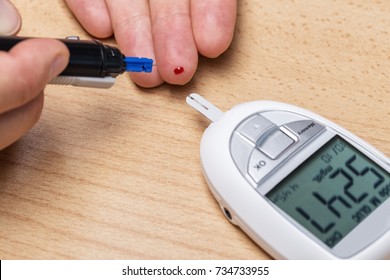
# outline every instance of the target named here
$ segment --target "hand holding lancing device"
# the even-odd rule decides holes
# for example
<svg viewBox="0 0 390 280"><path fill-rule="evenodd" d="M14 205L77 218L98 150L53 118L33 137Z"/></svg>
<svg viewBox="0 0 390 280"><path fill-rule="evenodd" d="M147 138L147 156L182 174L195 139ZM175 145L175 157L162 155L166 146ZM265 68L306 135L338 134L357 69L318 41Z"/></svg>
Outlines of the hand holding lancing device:
<svg viewBox="0 0 390 280"><path fill-rule="evenodd" d="M43 91L46 84L52 79L64 70L68 62L69 55L68 50L63 44L56 40L44 39L33 39L20 43L8 52L0 51L0 150L14 142L36 123L40 116L43 104ZM14 6L7 0L0 0L0 35L12 35L17 33L20 27L20 17Z"/></svg>

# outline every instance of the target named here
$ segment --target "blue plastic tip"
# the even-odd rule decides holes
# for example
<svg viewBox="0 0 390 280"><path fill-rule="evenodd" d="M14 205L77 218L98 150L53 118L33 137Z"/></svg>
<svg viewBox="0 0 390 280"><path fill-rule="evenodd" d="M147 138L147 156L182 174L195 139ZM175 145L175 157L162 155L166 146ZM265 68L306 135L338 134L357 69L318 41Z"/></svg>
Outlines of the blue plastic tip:
<svg viewBox="0 0 390 280"><path fill-rule="evenodd" d="M125 57L124 60L126 65L125 70L125 71L132 72L145 72L149 73L152 72L153 64L153 60L149 58L135 57Z"/></svg>

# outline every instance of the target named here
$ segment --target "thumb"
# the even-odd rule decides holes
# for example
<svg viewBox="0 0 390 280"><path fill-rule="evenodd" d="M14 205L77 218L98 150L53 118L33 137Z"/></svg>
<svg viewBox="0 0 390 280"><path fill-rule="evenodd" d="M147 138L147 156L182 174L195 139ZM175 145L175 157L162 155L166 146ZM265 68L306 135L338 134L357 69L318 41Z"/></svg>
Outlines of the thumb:
<svg viewBox="0 0 390 280"><path fill-rule="evenodd" d="M21 19L20 15L15 7L12 3L7 0L0 0L0 35L12 35L16 34L19 30L21 26Z"/></svg>
<svg viewBox="0 0 390 280"><path fill-rule="evenodd" d="M30 102L40 94L47 83L62 72L68 64L69 56L68 48L63 44L57 40L47 39L30 39L22 42L13 47L9 52L0 52L0 114L22 106Z"/></svg>

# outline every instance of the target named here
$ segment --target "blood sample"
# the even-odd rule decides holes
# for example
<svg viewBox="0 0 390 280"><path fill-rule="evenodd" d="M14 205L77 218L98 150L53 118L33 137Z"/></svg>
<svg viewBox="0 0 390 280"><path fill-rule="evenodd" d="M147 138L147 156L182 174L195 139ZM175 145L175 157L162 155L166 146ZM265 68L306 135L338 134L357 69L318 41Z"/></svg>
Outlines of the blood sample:
<svg viewBox="0 0 390 280"><path fill-rule="evenodd" d="M184 72L184 67L180 66L178 68L177 66L174 70L174 72L177 76L178 75Z"/></svg>

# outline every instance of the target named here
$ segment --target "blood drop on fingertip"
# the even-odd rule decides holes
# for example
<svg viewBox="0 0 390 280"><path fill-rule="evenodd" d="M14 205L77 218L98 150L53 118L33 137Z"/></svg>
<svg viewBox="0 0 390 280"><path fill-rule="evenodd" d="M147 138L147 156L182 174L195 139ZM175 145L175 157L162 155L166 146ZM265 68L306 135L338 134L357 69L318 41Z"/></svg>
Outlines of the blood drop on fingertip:
<svg viewBox="0 0 390 280"><path fill-rule="evenodd" d="M174 72L177 76L178 75L184 72L184 67L180 66L178 68L177 66L174 70Z"/></svg>

